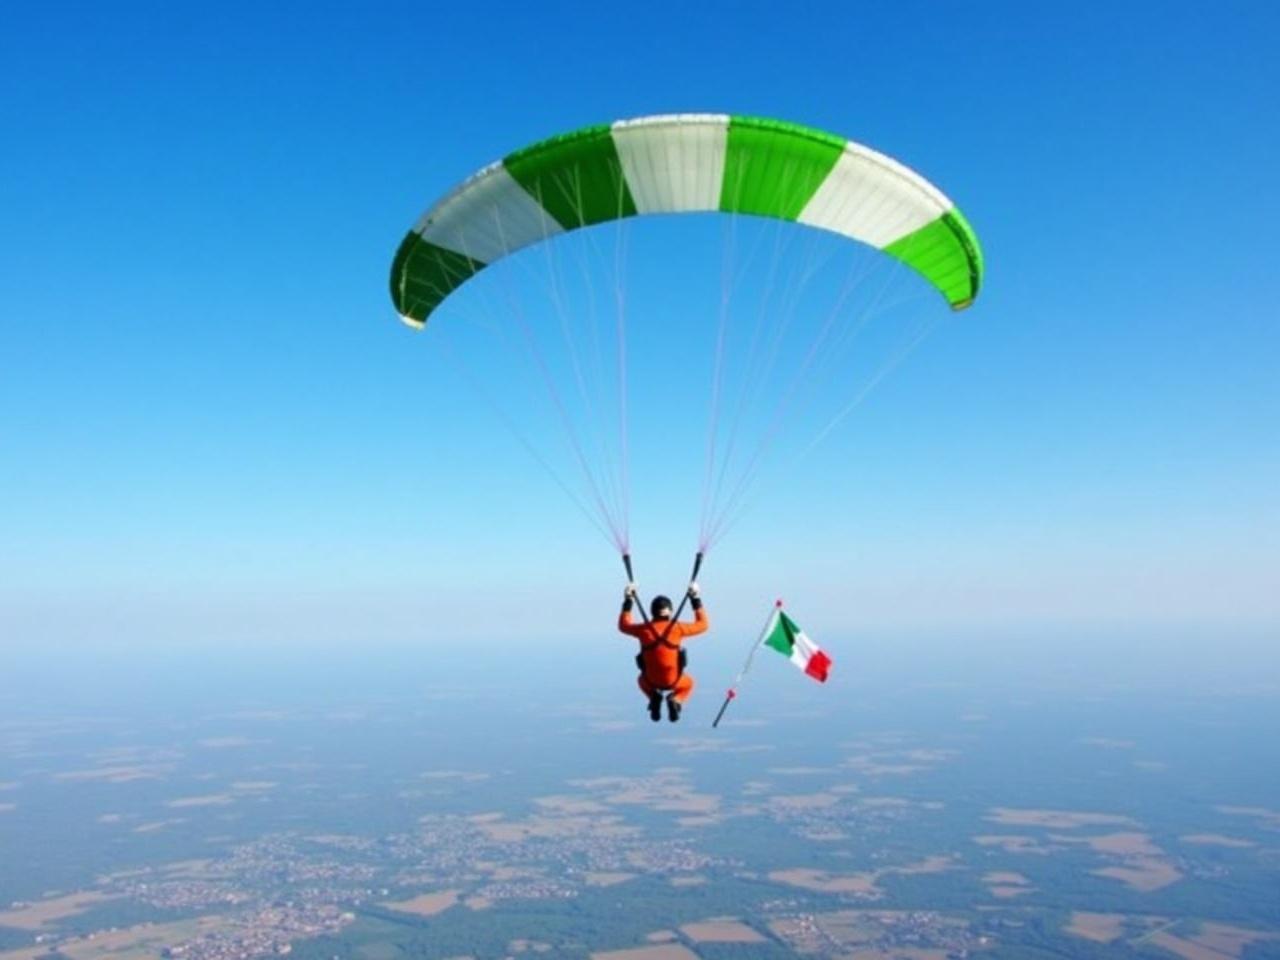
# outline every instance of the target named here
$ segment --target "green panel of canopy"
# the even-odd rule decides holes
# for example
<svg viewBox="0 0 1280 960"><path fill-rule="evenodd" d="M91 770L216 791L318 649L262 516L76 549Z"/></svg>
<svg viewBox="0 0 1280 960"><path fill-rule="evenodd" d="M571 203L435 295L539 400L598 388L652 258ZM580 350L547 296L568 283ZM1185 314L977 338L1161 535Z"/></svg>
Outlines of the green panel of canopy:
<svg viewBox="0 0 1280 960"><path fill-rule="evenodd" d="M882 250L917 271L958 311L972 304L981 284L984 263L976 236L962 214L944 194L915 172L877 151L831 134L779 120L712 114L684 114L647 117L588 127L533 144L477 172L431 207L402 241L392 267L391 290L396 309L406 322L418 328L450 293L485 266L517 250L568 230L639 214L716 211L776 218L830 231Z"/></svg>

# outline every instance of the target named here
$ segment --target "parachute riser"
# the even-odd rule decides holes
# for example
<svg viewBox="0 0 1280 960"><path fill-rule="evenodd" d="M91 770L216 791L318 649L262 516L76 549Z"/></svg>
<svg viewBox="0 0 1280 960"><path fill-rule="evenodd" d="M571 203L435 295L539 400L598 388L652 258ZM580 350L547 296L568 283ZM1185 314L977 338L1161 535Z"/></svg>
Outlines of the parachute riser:
<svg viewBox="0 0 1280 960"><path fill-rule="evenodd" d="M668 642L675 625L678 621L691 595L690 589L686 591L679 605L670 620L661 640L664 645ZM696 581L704 558L704 554L701 550L696 553L690 579L690 587Z"/></svg>
<svg viewBox="0 0 1280 960"><path fill-rule="evenodd" d="M629 584L634 584L635 582L631 558L629 553L622 553L622 559ZM639 607L642 620L647 626L649 622L649 616L646 608L643 602L637 593L635 600Z"/></svg>

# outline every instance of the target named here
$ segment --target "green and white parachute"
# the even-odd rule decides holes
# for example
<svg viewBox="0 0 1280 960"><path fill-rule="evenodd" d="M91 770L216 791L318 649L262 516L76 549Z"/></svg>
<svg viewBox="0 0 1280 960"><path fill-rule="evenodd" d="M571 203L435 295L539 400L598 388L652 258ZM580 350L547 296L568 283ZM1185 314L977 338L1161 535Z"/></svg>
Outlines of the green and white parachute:
<svg viewBox="0 0 1280 960"><path fill-rule="evenodd" d="M878 151L838 136L782 120L723 114L668 114L585 127L518 150L472 175L431 206L398 246L389 283L396 312L419 330L437 308L475 314L476 323L447 325L438 341L447 350L452 336L492 334L491 346L527 350L578 476L579 496L543 455L537 428L522 432L518 423L539 404L520 403L502 418L597 528L626 555L631 508L628 425L632 412L651 412L628 398L626 263L630 231L669 240L643 262L652 285L673 284L682 295L676 314L719 320L681 333L685 345L700 344L711 357L699 551L709 548L740 518L775 441L791 445L791 466L832 430L914 348L945 312L935 295L956 311L972 305L983 282L983 257L973 229L951 200L918 173ZM715 285L699 242L710 219L724 227L719 297L700 298L697 290ZM489 349L462 349L448 361L451 368L468 368L472 356L487 367L471 379L481 392L497 366ZM902 302L887 295L899 274L930 307L899 323ZM534 244L545 257L514 256L467 293L450 295L487 268ZM601 326L595 286L612 285L613 320ZM493 378L509 399L520 376L514 365ZM558 331L563 337L561 361L543 350L541 339ZM646 214L704 214L680 224L678 231ZM802 416L824 410L803 447ZM517 289L524 275L537 275L545 290ZM669 306L642 299L644 311L673 313ZM698 282L671 280L691 263ZM610 379L618 386L616 398L606 396ZM614 231L578 229L613 223ZM576 253L580 270L563 269Z"/></svg>
<svg viewBox="0 0 1280 960"><path fill-rule="evenodd" d="M757 215L824 229L882 250L919 272L957 311L972 304L982 283L983 259L976 235L955 205L926 179L884 154L832 134L780 120L721 114L677 114L646 117L587 127L538 142L480 170L431 207L402 241L392 266L391 289L394 306L405 322L417 328L460 285L488 265L517 250L566 231L624 217L657 213L718 212Z"/></svg>

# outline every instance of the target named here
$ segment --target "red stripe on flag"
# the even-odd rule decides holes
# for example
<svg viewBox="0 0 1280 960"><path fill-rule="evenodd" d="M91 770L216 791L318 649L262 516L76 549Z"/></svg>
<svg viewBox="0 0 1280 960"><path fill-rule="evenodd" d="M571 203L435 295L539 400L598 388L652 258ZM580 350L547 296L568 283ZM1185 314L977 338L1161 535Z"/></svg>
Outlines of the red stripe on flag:
<svg viewBox="0 0 1280 960"><path fill-rule="evenodd" d="M832 662L826 654L819 650L812 655L806 664L805 673L820 682L826 682Z"/></svg>

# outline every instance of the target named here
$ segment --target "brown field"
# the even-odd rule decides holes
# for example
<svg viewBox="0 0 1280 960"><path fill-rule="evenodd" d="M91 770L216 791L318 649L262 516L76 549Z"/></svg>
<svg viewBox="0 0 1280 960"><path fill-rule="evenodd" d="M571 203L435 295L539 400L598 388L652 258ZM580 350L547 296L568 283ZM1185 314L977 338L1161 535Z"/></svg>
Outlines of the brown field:
<svg viewBox="0 0 1280 960"><path fill-rule="evenodd" d="M650 946L617 950L592 952L590 956L592 960L699 960L697 955L684 946L677 944L662 944Z"/></svg>
<svg viewBox="0 0 1280 960"><path fill-rule="evenodd" d="M0 960L40 960L48 956L49 952L48 948L44 946L38 946L34 947L22 948L6 951L0 951Z"/></svg>
<svg viewBox="0 0 1280 960"><path fill-rule="evenodd" d="M614 886L635 878L637 874L621 872L591 872L584 874L587 886L604 887Z"/></svg>
<svg viewBox="0 0 1280 960"><path fill-rule="evenodd" d="M226 793L220 793L179 798L169 801L165 805L171 808L187 808L228 805L235 802L235 798Z"/></svg>
<svg viewBox="0 0 1280 960"><path fill-rule="evenodd" d="M885 867L872 871L847 874L834 874L824 871L806 868L797 868L771 872L768 879L804 889L828 893L846 893L868 898L879 898L883 892L877 885L878 878L889 875L901 875L906 876L938 873L955 868L954 859L948 855L933 855L921 861L900 866Z"/></svg>
<svg viewBox="0 0 1280 960"><path fill-rule="evenodd" d="M1042 827L1057 829L1073 829L1085 826L1120 825L1132 824L1132 820L1125 816L1091 812L1082 812L1036 809L1023 809L998 807L991 810L985 820L1004 825Z"/></svg>
<svg viewBox="0 0 1280 960"><path fill-rule="evenodd" d="M677 939L677 934L671 930L659 930L650 933L645 936L646 941L653 943L663 943L673 941Z"/></svg>
<svg viewBox="0 0 1280 960"><path fill-rule="evenodd" d="M757 943L767 941L760 933L736 918L726 917L710 919L683 925L679 928L693 943Z"/></svg>
<svg viewBox="0 0 1280 960"><path fill-rule="evenodd" d="M421 916L432 916L442 913L458 904L459 891L449 890L423 894L405 901L385 902L381 906L400 912Z"/></svg>
<svg viewBox="0 0 1280 960"><path fill-rule="evenodd" d="M100 903L117 898L97 891L81 891L28 904L28 905L0 912L0 926L4 926L33 931L42 930L59 920L77 915Z"/></svg>
<svg viewBox="0 0 1280 960"><path fill-rule="evenodd" d="M808 811L818 809L827 809L837 804L840 799L837 795L827 792L818 792L809 794L789 795L776 795L770 798L769 804L771 809L792 812Z"/></svg>
<svg viewBox="0 0 1280 960"><path fill-rule="evenodd" d="M713 825L722 822L722 818L718 816L708 815L697 815L695 816L685 816L677 818L677 825L684 827L701 827Z"/></svg>
<svg viewBox="0 0 1280 960"><path fill-rule="evenodd" d="M990 893L995 897L999 899L1011 899L1034 892L1034 888L1025 886L1003 885L996 885L988 888Z"/></svg>
<svg viewBox="0 0 1280 960"><path fill-rule="evenodd" d="M989 872L983 876L982 882L988 884L1011 885L1030 885L1029 879L1020 873L1014 872Z"/></svg>
<svg viewBox="0 0 1280 960"><path fill-rule="evenodd" d="M99 781L111 783L122 783L145 779L162 779L171 767L160 765L116 765L60 772L54 775L55 780L69 782L84 782Z"/></svg>
<svg viewBox="0 0 1280 960"><path fill-rule="evenodd" d="M1124 936L1126 915L1084 912L1074 912L1068 925L1062 929L1067 933L1085 939L1100 943L1109 944Z"/></svg>
<svg viewBox="0 0 1280 960"><path fill-rule="evenodd" d="M944 872L955 867L953 858L948 855L932 855L921 861L899 867L891 867L882 869L877 873L884 874L914 875L921 874L930 874Z"/></svg>
<svg viewBox="0 0 1280 960"><path fill-rule="evenodd" d="M608 811L608 807L592 799L579 796L565 795L535 798L534 803L541 808L563 814L573 815L603 813Z"/></svg>
<svg viewBox="0 0 1280 960"><path fill-rule="evenodd" d="M1164 855L1164 851L1153 843L1148 835L1135 832L1120 832L1111 834L1086 837L1075 837L1051 835L1051 839L1066 843L1085 844L1096 853L1124 857L1159 857Z"/></svg>
<svg viewBox="0 0 1280 960"><path fill-rule="evenodd" d="M1232 957L1240 957L1248 945L1257 942L1280 940L1280 934L1272 932L1259 931L1236 927L1224 924L1206 922L1201 925L1200 930L1192 939L1199 943Z"/></svg>
<svg viewBox="0 0 1280 960"><path fill-rule="evenodd" d="M983 875L982 882L988 885L989 892L995 897L1001 899L1011 899L1031 893L1035 889L1024 875L1014 872L991 872Z"/></svg>
<svg viewBox="0 0 1280 960"><path fill-rule="evenodd" d="M82 937L62 942L58 945L59 954L74 960L154 960L165 947L172 946L201 934L214 931L225 924L225 918L215 916L158 924L145 924L118 930L99 931L92 938ZM48 956L48 947L38 947L0 953L0 960L36 960Z"/></svg>
<svg viewBox="0 0 1280 960"><path fill-rule="evenodd" d="M1230 848L1247 848L1257 846L1253 841L1211 833L1209 834L1192 834L1179 837L1180 841L1187 844L1198 845L1216 846Z"/></svg>
<svg viewBox="0 0 1280 960"><path fill-rule="evenodd" d="M997 847L1007 853L1046 855L1053 852L1054 848L1040 843L1037 839L1029 836L1015 835L981 835L973 837L973 841L983 847Z"/></svg>
<svg viewBox="0 0 1280 960"><path fill-rule="evenodd" d="M1216 811L1228 815L1249 817L1258 820L1265 826L1273 828L1280 828L1280 811L1263 807L1247 806L1221 805L1214 807Z"/></svg>
<svg viewBox="0 0 1280 960"><path fill-rule="evenodd" d="M550 952L552 949L552 945L548 943L540 941L525 939L519 939L508 942L507 950L508 954L520 954L528 952L543 954Z"/></svg>
<svg viewBox="0 0 1280 960"><path fill-rule="evenodd" d="M636 805L663 812L694 814L716 814L719 810L722 801L718 795L699 793L693 790L687 780L685 770L678 768L664 768L651 777L607 776L570 781L570 785L591 791L601 803L618 806Z"/></svg>
<svg viewBox="0 0 1280 960"><path fill-rule="evenodd" d="M1182 874L1170 861L1152 857L1139 857L1126 860L1125 865L1108 867L1092 871L1093 874L1121 881L1134 890L1141 892L1151 892L1173 884L1182 878Z"/></svg>
<svg viewBox="0 0 1280 960"><path fill-rule="evenodd" d="M677 876L669 879L669 884L674 887L690 887L705 885L709 880L704 876L698 875L690 875L688 876Z"/></svg>
<svg viewBox="0 0 1280 960"><path fill-rule="evenodd" d="M863 797L859 802L859 806L870 808L884 808L907 807L912 805L912 801L904 798L885 796Z"/></svg>
<svg viewBox="0 0 1280 960"><path fill-rule="evenodd" d="M773 871L768 874L770 880L796 887L826 893L847 893L865 896L879 896L881 892L876 885L876 875L872 873L840 874L831 874L824 871L807 868L794 868L787 870Z"/></svg>
<svg viewBox="0 0 1280 960"><path fill-rule="evenodd" d="M178 825L187 822L183 819L179 818L173 818L147 822L133 828L132 833L150 833L172 826Z"/></svg>
<svg viewBox="0 0 1280 960"><path fill-rule="evenodd" d="M209 876L208 868L214 862L210 859L191 859L167 863L159 867L159 871L172 877L191 878L201 878Z"/></svg>
<svg viewBox="0 0 1280 960"><path fill-rule="evenodd" d="M542 816L536 815L520 821L490 820L474 821L481 831L492 840L502 843L520 843L532 837L553 839L563 837L586 836L622 836L637 833L639 828L624 825L620 817L584 816Z"/></svg>
<svg viewBox="0 0 1280 960"><path fill-rule="evenodd" d="M1276 935L1213 924L1204 924L1200 933L1191 937L1180 937L1163 930L1151 935L1147 941L1187 960L1234 960L1243 956L1245 950L1251 943L1263 940L1275 939Z"/></svg>

